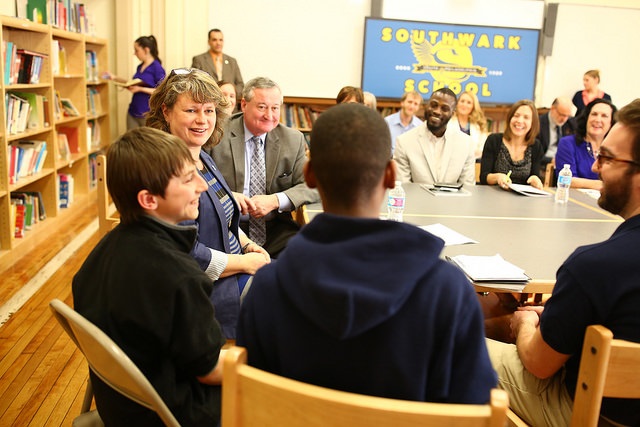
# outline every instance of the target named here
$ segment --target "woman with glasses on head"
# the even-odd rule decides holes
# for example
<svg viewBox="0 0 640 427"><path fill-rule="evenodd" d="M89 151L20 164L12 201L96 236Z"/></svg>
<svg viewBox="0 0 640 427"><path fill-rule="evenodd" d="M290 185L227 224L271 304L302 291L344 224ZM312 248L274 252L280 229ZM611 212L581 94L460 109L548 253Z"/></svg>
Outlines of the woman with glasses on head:
<svg viewBox="0 0 640 427"><path fill-rule="evenodd" d="M198 235L192 254L202 269L215 282L211 298L215 308L216 317L227 339L234 339L241 295L250 277L261 267L270 261L269 255L262 247L251 241L239 227L239 208L234 197L242 198L242 204L252 204L251 200L240 194L232 193L213 160L202 148L218 145L223 133L223 122L229 117L226 112L229 102L210 75L197 69L176 69L160 84L151 97L146 124L151 127L162 130L177 136L185 142L191 153L202 176L208 184L208 190L200 195L199 217L195 220L198 226Z"/></svg>
<svg viewBox="0 0 640 427"><path fill-rule="evenodd" d="M609 100L598 98L589 103L576 118L576 130L574 135L566 136L560 139L555 159L556 169L556 179L558 170L565 164L570 164L572 175L571 187L600 190L602 186L602 182L599 178L597 173L592 171L592 166L599 152L600 145L615 122L615 115L617 108Z"/></svg>
<svg viewBox="0 0 640 427"><path fill-rule="evenodd" d="M149 110L149 102L150 96L158 85L165 77L166 73L158 56L158 48L156 38L152 35L139 37L134 43L134 54L141 62L137 67L136 72L132 79L140 79L141 83L126 87L133 95L129 106L127 118L127 131L145 125L145 115ZM105 72L103 78L116 81L122 83L127 83L126 79L114 75L109 72Z"/></svg>

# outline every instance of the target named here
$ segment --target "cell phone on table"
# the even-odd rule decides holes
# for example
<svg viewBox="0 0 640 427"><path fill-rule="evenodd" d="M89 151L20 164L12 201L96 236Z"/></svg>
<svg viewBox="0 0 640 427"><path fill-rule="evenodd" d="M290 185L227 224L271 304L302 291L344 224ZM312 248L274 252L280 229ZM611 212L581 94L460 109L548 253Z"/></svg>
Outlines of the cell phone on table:
<svg viewBox="0 0 640 427"><path fill-rule="evenodd" d="M434 183L434 187L437 188L443 189L458 190L462 188L463 184L459 183Z"/></svg>

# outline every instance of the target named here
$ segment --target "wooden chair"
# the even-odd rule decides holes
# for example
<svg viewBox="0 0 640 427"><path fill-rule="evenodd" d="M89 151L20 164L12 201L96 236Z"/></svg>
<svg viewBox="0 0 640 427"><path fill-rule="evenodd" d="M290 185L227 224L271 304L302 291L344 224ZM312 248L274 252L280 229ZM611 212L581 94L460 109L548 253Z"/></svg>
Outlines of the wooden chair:
<svg viewBox="0 0 640 427"><path fill-rule="evenodd" d="M162 399L141 371L117 345L100 329L59 299L53 299L49 305L59 323L84 355L92 372L109 386L126 397L147 408L156 412L166 426L179 427L179 424ZM95 415L99 417L98 413L92 411Z"/></svg>
<svg viewBox="0 0 640 427"><path fill-rule="evenodd" d="M501 427L505 426L508 401L506 392L496 389L492 390L490 404L483 405L430 403L381 398L339 391L304 383L269 373L246 364L246 350L241 347L231 347L224 358L224 370L222 406L222 427L271 427L317 427L321 426L344 427L362 427L366 426L389 427L444 425L452 427L475 426L490 426Z"/></svg>
<svg viewBox="0 0 640 427"><path fill-rule="evenodd" d="M115 227L120 222L119 218L110 215L110 198L107 187L106 178L106 155L97 155L97 187L99 232L101 236L105 235Z"/></svg>
<svg viewBox="0 0 640 427"><path fill-rule="evenodd" d="M548 163L545 170L543 186L546 187L553 187L556 185L555 178L555 165L551 162L549 163Z"/></svg>
<svg viewBox="0 0 640 427"><path fill-rule="evenodd" d="M301 205L301 206L296 209L296 210L291 212L293 220L301 227L305 225L309 222L309 219L306 207L306 205Z"/></svg>
<svg viewBox="0 0 640 427"><path fill-rule="evenodd" d="M640 399L640 372L638 368L640 364L640 343L636 343L613 338L612 332L607 328L601 325L592 325L587 328L581 355L580 367L572 412L571 427L596 427L599 421L602 397ZM527 426L512 410L508 412L509 426Z"/></svg>

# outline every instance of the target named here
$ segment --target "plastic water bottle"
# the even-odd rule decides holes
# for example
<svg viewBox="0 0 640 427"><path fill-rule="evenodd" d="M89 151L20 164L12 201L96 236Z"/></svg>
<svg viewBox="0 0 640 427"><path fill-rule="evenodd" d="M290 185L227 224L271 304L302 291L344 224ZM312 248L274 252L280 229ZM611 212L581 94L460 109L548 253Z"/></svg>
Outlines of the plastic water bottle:
<svg viewBox="0 0 640 427"><path fill-rule="evenodd" d="M388 196L388 219L391 220L401 222L403 221L403 213L405 205L405 201L406 197L401 181L395 181L395 187L389 191Z"/></svg>
<svg viewBox="0 0 640 427"><path fill-rule="evenodd" d="M559 172L557 184L557 189L555 195L555 203L567 203L569 198L569 189L571 185L572 175L571 170L569 164L564 164L563 169Z"/></svg>

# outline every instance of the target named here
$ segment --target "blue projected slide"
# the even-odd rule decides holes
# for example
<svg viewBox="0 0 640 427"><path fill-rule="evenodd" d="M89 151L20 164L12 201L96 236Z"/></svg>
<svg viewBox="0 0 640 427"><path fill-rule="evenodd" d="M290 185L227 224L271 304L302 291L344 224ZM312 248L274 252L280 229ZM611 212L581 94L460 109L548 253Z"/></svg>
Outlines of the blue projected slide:
<svg viewBox="0 0 640 427"><path fill-rule="evenodd" d="M404 91L417 90L427 99L433 91L444 86L451 88L456 94L466 90L474 91L482 104L511 104L521 99L533 99L538 52L539 30L511 28L460 25L366 18L362 78L362 88L383 99L399 99Z"/></svg>

